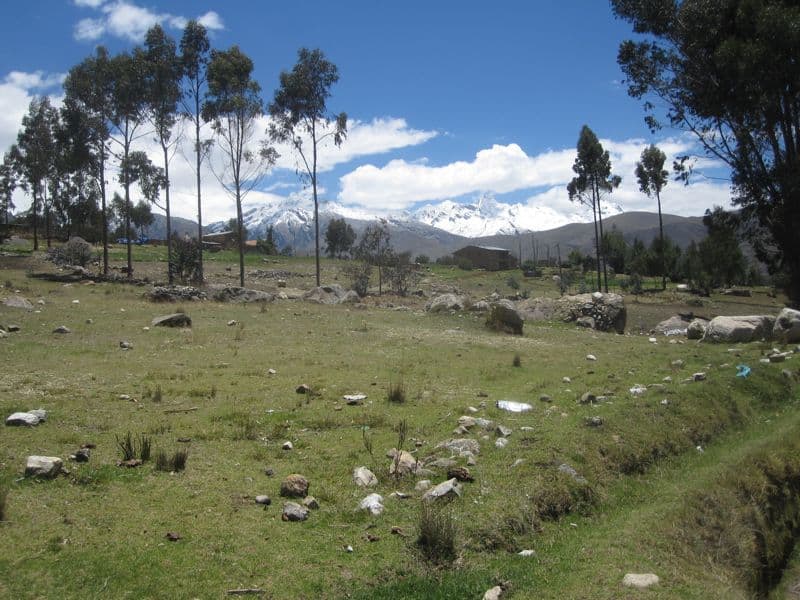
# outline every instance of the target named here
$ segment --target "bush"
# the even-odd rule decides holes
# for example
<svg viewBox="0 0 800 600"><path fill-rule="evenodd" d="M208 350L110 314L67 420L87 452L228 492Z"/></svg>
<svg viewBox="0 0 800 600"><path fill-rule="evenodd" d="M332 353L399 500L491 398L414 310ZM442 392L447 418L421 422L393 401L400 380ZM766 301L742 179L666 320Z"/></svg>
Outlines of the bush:
<svg viewBox="0 0 800 600"><path fill-rule="evenodd" d="M188 459L188 450L180 449L175 451L171 457L163 450L159 450L156 455L155 466L156 470L172 472L177 472L185 470L186 463Z"/></svg>
<svg viewBox="0 0 800 600"><path fill-rule="evenodd" d="M456 555L456 526L451 507L441 507L423 500L420 513L419 532L417 540L417 545L426 559L437 564L452 562Z"/></svg>
<svg viewBox="0 0 800 600"><path fill-rule="evenodd" d="M390 403L401 404L406 401L406 393L404 384L400 382L396 384L390 383L387 394L387 399Z"/></svg>
<svg viewBox="0 0 800 600"><path fill-rule="evenodd" d="M511 275L507 278L506 283L510 289L515 290L519 290L520 288L520 284L518 280L512 275Z"/></svg>
<svg viewBox="0 0 800 600"><path fill-rule="evenodd" d="M420 254L415 258L415 262L420 265L429 264L430 262L430 257L424 254Z"/></svg>
<svg viewBox="0 0 800 600"><path fill-rule="evenodd" d="M370 277L372 272L372 266L365 262L359 261L355 261L350 263L345 267L344 271L350 282L350 286L361 298L367 295Z"/></svg>
<svg viewBox="0 0 800 600"><path fill-rule="evenodd" d="M521 357L519 353L515 353L512 363L514 367L521 367Z"/></svg>
<svg viewBox="0 0 800 600"><path fill-rule="evenodd" d="M182 238L175 233L172 238L172 261L170 268L174 276L178 278L182 283L193 282L199 282L200 278L200 246L196 240L192 239Z"/></svg>
<svg viewBox="0 0 800 600"><path fill-rule="evenodd" d="M143 462L149 461L151 454L151 440L146 434L142 433L135 439L129 430L122 439L115 435L117 446L121 453L123 461L129 461L138 458Z"/></svg>

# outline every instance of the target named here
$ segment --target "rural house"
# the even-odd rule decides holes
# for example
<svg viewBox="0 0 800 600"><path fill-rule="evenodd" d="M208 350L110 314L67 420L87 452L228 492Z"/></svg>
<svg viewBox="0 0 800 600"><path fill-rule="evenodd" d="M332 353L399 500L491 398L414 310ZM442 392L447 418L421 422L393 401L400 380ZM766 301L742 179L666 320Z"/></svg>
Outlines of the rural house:
<svg viewBox="0 0 800 600"><path fill-rule="evenodd" d="M470 245L453 252L454 257L468 260L474 268L480 268L491 271L504 270L515 268L517 264L517 258L513 256L509 250L503 248L483 246L476 246Z"/></svg>

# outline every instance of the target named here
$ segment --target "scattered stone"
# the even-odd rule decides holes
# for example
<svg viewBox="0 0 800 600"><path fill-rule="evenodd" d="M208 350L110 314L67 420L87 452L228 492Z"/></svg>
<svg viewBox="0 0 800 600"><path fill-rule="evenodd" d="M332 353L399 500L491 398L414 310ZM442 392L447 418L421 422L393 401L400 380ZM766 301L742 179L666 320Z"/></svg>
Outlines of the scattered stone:
<svg viewBox="0 0 800 600"><path fill-rule="evenodd" d="M312 496L308 496L302 500L302 505L309 510L318 510L320 507L319 502Z"/></svg>
<svg viewBox="0 0 800 600"><path fill-rule="evenodd" d="M423 496L423 500L428 501L433 501L441 499L451 500L461 496L461 485L454 477L446 481L439 484L427 491Z"/></svg>
<svg viewBox="0 0 800 600"><path fill-rule="evenodd" d="M467 406L467 411L473 414L477 413L479 412L477 408L470 406L468 408Z"/></svg>
<svg viewBox="0 0 800 600"><path fill-rule="evenodd" d="M407 537L407 535L401 527L397 526L392 526L390 533L394 535L398 535L401 537Z"/></svg>
<svg viewBox="0 0 800 600"><path fill-rule="evenodd" d="M71 330L67 327L63 325L61 325L54 329L52 333L57 334L67 334L71 333Z"/></svg>
<svg viewBox="0 0 800 600"><path fill-rule="evenodd" d="M353 406L357 405L361 405L366 398L367 398L367 394L356 393L358 394L354 394L344 395L343 398L347 404Z"/></svg>
<svg viewBox="0 0 800 600"><path fill-rule="evenodd" d="M155 286L145 295L151 302L171 302L194 301L199 301L206 298L206 293L197 288L189 286L171 285L173 286Z"/></svg>
<svg viewBox="0 0 800 600"><path fill-rule="evenodd" d="M359 509L368 511L371 515L376 516L381 514L384 510L383 501L383 497L377 493L373 493L364 498L359 505Z"/></svg>
<svg viewBox="0 0 800 600"><path fill-rule="evenodd" d="M419 480L415 486L415 491L421 492L423 491L427 491L432 486L431 481L426 479L426 480Z"/></svg>
<svg viewBox="0 0 800 600"><path fill-rule="evenodd" d="M565 463L558 466L558 471L570 477L577 483L583 485L587 484L587 480L578 473L573 467Z"/></svg>
<svg viewBox="0 0 800 600"><path fill-rule="evenodd" d="M552 399L550 395L545 394L541 394L538 399L542 402L548 402L546 403L552 402Z"/></svg>
<svg viewBox="0 0 800 600"><path fill-rule="evenodd" d="M277 371L273 368L271 368L267 370L268 375L273 375L277 374Z"/></svg>
<svg viewBox="0 0 800 600"><path fill-rule="evenodd" d="M175 313L156 317L151 321L151 326L189 328L192 326L192 319L185 313Z"/></svg>
<svg viewBox="0 0 800 600"><path fill-rule="evenodd" d="M16 324L9 324L6 328L6 330L10 333L19 332L20 330L20 326Z"/></svg>
<svg viewBox="0 0 800 600"><path fill-rule="evenodd" d="M782 372L783 378L792 379L793 377L793 372L787 369L782 370Z"/></svg>
<svg viewBox="0 0 800 600"><path fill-rule="evenodd" d="M29 311L33 310L33 305L30 301L23 297L18 295L14 295L7 298L3 301L3 305L7 307L20 309ZM43 300L41 303L43 304Z"/></svg>
<svg viewBox="0 0 800 600"><path fill-rule="evenodd" d="M271 498L267 495L257 495L255 498L255 503L261 505L267 506L271 505Z"/></svg>
<svg viewBox="0 0 800 600"><path fill-rule="evenodd" d="M165 536L165 538L169 541L174 542L178 541L183 538L182 537L179 533L173 532L167 532Z"/></svg>
<svg viewBox="0 0 800 600"><path fill-rule="evenodd" d="M447 472L448 479L455 479L461 482L474 482L474 478L467 467L451 467Z"/></svg>
<svg viewBox="0 0 800 600"><path fill-rule="evenodd" d="M697 318L692 320L687 327L686 334L688 339L693 340L698 340L702 339L706 332L708 321L701 319Z"/></svg>
<svg viewBox="0 0 800 600"><path fill-rule="evenodd" d="M119 347L123 350L129 350L133 348L133 345L128 341L123 340L119 342Z"/></svg>
<svg viewBox="0 0 800 600"><path fill-rule="evenodd" d="M657 344L658 341L657 338L653 337L650 337L648 340L649 342L653 344Z"/></svg>
<svg viewBox="0 0 800 600"><path fill-rule="evenodd" d="M291 474L281 483L280 490L280 495L283 497L296 497L303 498L308 495L309 483L305 477L299 474Z"/></svg>
<svg viewBox="0 0 800 600"><path fill-rule="evenodd" d="M360 487L372 487L378 485L378 480L374 473L364 466L356 468L353 472L353 480L356 485Z"/></svg>
<svg viewBox="0 0 800 600"><path fill-rule="evenodd" d="M312 391L310 386L306 384L301 384L295 390L297 394L310 394Z"/></svg>
<svg viewBox="0 0 800 600"><path fill-rule="evenodd" d="M265 468L264 472L266 476L270 477L274 476L275 473L273 468L269 467L268 467L266 468Z"/></svg>
<svg viewBox="0 0 800 600"><path fill-rule="evenodd" d="M624 586L640 589L645 589L650 587L659 583L660 579L657 575L651 573L645 574L628 573L624 577L622 582Z"/></svg>
<svg viewBox="0 0 800 600"><path fill-rule="evenodd" d="M770 363L780 363L785 362L787 356L791 356L791 353L776 353L774 354L770 354L768 357Z"/></svg>
<svg viewBox="0 0 800 600"><path fill-rule="evenodd" d="M209 288L209 295L211 299L217 302L236 303L256 303L254 302L266 303L274 301L274 295L264 291L245 288L234 286L223 286L211 285Z"/></svg>
<svg viewBox="0 0 800 600"><path fill-rule="evenodd" d="M586 360L589 361L597 361L597 357L595 355L591 354L587 354L586 356Z"/></svg>
<svg viewBox="0 0 800 600"><path fill-rule="evenodd" d="M496 429L497 432L500 436L505 437L509 437L512 433L512 429L502 425L498 425Z"/></svg>
<svg viewBox="0 0 800 600"><path fill-rule="evenodd" d="M707 377L705 372L697 372L692 375L692 380L696 382L705 381Z"/></svg>
<svg viewBox="0 0 800 600"><path fill-rule="evenodd" d="M684 365L684 361L680 359L676 359L678 360L673 360L670 365L674 368L682 368Z"/></svg>
<svg viewBox="0 0 800 600"><path fill-rule="evenodd" d="M237 321L234 319L232 319L227 322L227 326L230 327L237 325Z"/></svg>
<svg viewBox="0 0 800 600"><path fill-rule="evenodd" d="M646 393L648 388L645 386L640 384L636 384L629 389L630 394L636 397L642 396Z"/></svg>
<svg viewBox="0 0 800 600"><path fill-rule="evenodd" d="M486 327L490 329L516 335L522 335L524 322L522 316L516 309L511 301L506 300L502 300L492 305L491 311L485 323Z"/></svg>
<svg viewBox="0 0 800 600"><path fill-rule="evenodd" d="M562 377L562 383L567 384L571 384L571 378L566 376L564 377Z"/></svg>
<svg viewBox="0 0 800 600"><path fill-rule="evenodd" d="M55 477L62 471L63 465L62 458L32 455L27 457L25 472L25 477L34 477L51 478Z"/></svg>
<svg viewBox="0 0 800 600"><path fill-rule="evenodd" d="M466 297L454 294L444 294L431 299L425 306L426 311L434 313L440 312L459 311L465 307L466 303Z"/></svg>
<svg viewBox="0 0 800 600"><path fill-rule="evenodd" d="M298 522L307 520L309 513L308 509L294 502L286 502L284 505L281 520L289 522Z"/></svg>
<svg viewBox="0 0 800 600"><path fill-rule="evenodd" d="M74 461L80 463L85 463L89 461L91 453L90 448L81 448L69 457Z"/></svg>
<svg viewBox="0 0 800 600"><path fill-rule="evenodd" d="M670 376L666 376L661 380L666 383L671 383L672 381L672 377Z"/></svg>
<svg viewBox="0 0 800 600"><path fill-rule="evenodd" d="M131 459L117 462L117 466L122 467L130 468L134 468L142 465L143 464L141 459L133 458Z"/></svg>
<svg viewBox="0 0 800 600"><path fill-rule="evenodd" d="M121 400L126 401L131 401L132 399L132 397L128 394L121 394L117 397Z"/></svg>
<svg viewBox="0 0 800 600"><path fill-rule="evenodd" d="M453 439L440 443L436 448L446 448L452 452L459 453L468 451L475 455L480 453L480 443L476 440L465 438L461 438L459 439Z"/></svg>
<svg viewBox="0 0 800 600"><path fill-rule="evenodd" d="M343 547L346 552L349 553L353 553L354 551L352 545L347 545Z"/></svg>
<svg viewBox="0 0 800 600"><path fill-rule="evenodd" d="M456 461L452 458L438 458L427 463L426 467L433 469L448 469L456 465Z"/></svg>
<svg viewBox="0 0 800 600"><path fill-rule="evenodd" d="M594 417L587 418L586 421L587 426L592 427L599 427L603 425L603 420L601 417L597 416L592 416Z"/></svg>
<svg viewBox="0 0 800 600"><path fill-rule="evenodd" d="M287 451L289 451L293 449L293 445L291 441L287 441L282 444L282 450Z"/></svg>
<svg viewBox="0 0 800 600"><path fill-rule="evenodd" d="M654 329L655 332L666 336L681 335L686 335L688 323L681 315L675 315L663 321L656 325ZM656 338L650 338L652 343Z"/></svg>
<svg viewBox="0 0 800 600"><path fill-rule="evenodd" d="M406 451L400 451L398 456L397 449L392 449L389 454L392 460L389 467L389 474L402 476L415 473L418 467L418 461L413 455Z"/></svg>
<svg viewBox="0 0 800 600"><path fill-rule="evenodd" d="M597 398L596 395L590 392L586 392L579 398L579 403L584 405L587 404L593 404L597 402Z"/></svg>
<svg viewBox="0 0 800 600"><path fill-rule="evenodd" d="M773 329L773 338L781 343L790 344L800 342L800 311L789 308L783 308L777 317Z"/></svg>
<svg viewBox="0 0 800 600"><path fill-rule="evenodd" d="M518 555L524 557L528 557L535 556L536 552L535 551L530 549L526 549L519 552L518 551Z"/></svg>
<svg viewBox="0 0 800 600"><path fill-rule="evenodd" d="M529 411L533 409L532 405L525 403L513 401L505 400L501 400L496 402L497 408L510 412L516 413L520 413Z"/></svg>
<svg viewBox="0 0 800 600"><path fill-rule="evenodd" d="M8 426L36 426L44 419L40 419L39 416L31 411L27 412L16 412L7 417L5 423Z"/></svg>
<svg viewBox="0 0 800 600"><path fill-rule="evenodd" d="M389 496L402 500L410 498L411 496L410 494L399 491L395 491Z"/></svg>
<svg viewBox="0 0 800 600"><path fill-rule="evenodd" d="M302 298L306 301L319 304L330 305L339 304L345 298L346 294L345 290L338 284L333 284L314 288L303 295Z"/></svg>
<svg viewBox="0 0 800 600"><path fill-rule="evenodd" d="M494 586L485 592L484 597L483 595L483 600L498 600L502 597L503 593L503 588L500 586Z"/></svg>

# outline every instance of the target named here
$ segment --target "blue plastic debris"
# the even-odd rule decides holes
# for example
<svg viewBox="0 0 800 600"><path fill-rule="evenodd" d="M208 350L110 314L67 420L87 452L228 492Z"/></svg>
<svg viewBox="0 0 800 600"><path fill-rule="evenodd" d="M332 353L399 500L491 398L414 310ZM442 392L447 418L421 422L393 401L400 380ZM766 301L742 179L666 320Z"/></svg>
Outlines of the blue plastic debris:
<svg viewBox="0 0 800 600"><path fill-rule="evenodd" d="M737 366L737 371L736 376L745 378L749 376L751 369L748 365L742 364Z"/></svg>

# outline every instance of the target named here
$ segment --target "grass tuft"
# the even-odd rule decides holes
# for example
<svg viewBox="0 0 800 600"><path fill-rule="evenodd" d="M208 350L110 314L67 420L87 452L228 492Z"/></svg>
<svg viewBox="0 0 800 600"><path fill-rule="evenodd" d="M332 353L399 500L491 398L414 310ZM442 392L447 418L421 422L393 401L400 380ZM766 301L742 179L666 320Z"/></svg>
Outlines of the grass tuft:
<svg viewBox="0 0 800 600"><path fill-rule="evenodd" d="M521 357L519 353L515 353L512 363L514 367L521 367Z"/></svg>
<svg viewBox="0 0 800 600"><path fill-rule="evenodd" d="M401 382L395 383L397 384L390 383L388 389L387 398L388 402L396 404L400 404L405 403L406 399L406 392L404 384Z"/></svg>
<svg viewBox="0 0 800 600"><path fill-rule="evenodd" d="M422 502L419 518L419 533L417 539L417 545L425 559L437 565L444 565L452 562L456 556L456 541L457 529L452 510L449 506L438 506L430 502Z"/></svg>

